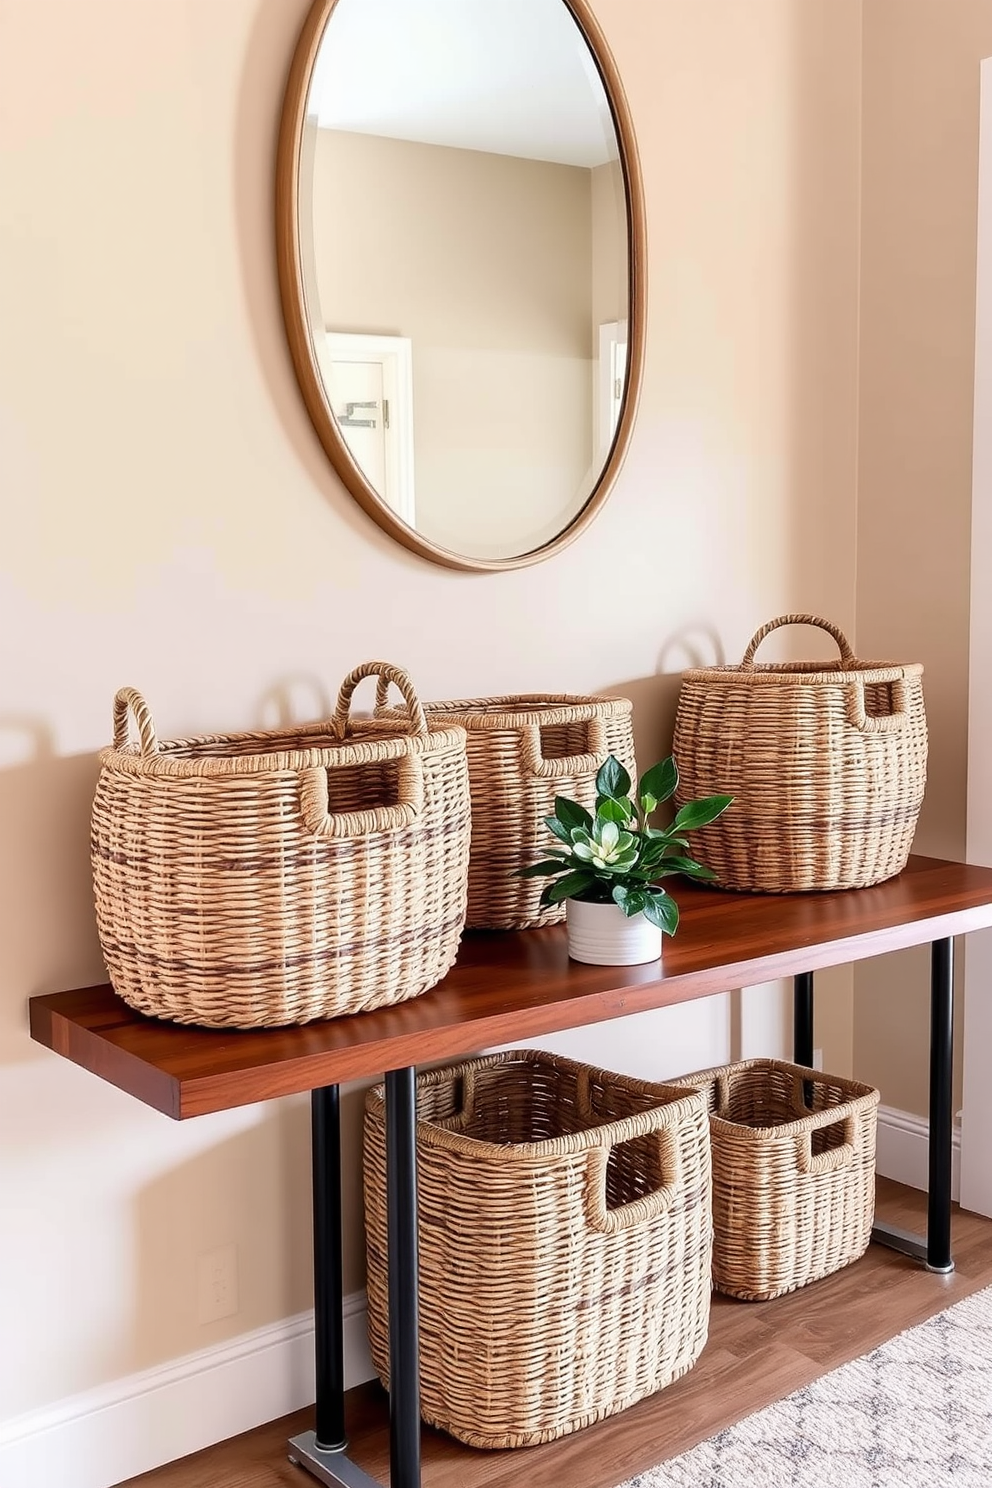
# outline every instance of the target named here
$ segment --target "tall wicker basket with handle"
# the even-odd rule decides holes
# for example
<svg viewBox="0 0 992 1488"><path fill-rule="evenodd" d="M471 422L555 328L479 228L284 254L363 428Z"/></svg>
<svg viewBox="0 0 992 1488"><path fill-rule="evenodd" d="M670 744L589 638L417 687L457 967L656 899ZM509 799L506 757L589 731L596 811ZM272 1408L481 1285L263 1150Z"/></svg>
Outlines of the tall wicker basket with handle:
<svg viewBox="0 0 992 1488"><path fill-rule="evenodd" d="M421 1411L425 1420L475 1447L519 1447L557 1438L621 1410L672 1382L692 1367L706 1340L710 1309L712 1234L708 1118L702 1093L643 1082L529 1049L487 1056L417 1075ZM373 1362L387 1389L389 1371L384 1086L378 1085L366 1096L365 1175L369 1333Z"/></svg>
<svg viewBox="0 0 992 1488"><path fill-rule="evenodd" d="M343 681L332 721L288 729L159 742L145 700L132 688L120 690L114 704L114 746L104 750L92 814L91 854L98 929L110 979L121 998L147 1015L210 1027L246 1028L297 1023L365 1010L419 995L441 979L455 959L465 915L470 813L464 729L429 723L405 671L376 661L358 667ZM394 722L351 719L349 704L358 681L373 674L400 687L408 709ZM138 728L138 744L126 742L132 713Z"/></svg>
<svg viewBox="0 0 992 1488"><path fill-rule="evenodd" d="M594 807L596 774L611 753L634 775L635 765L630 701L623 698L553 694L501 696L425 704L427 715L437 726L459 726L466 730L471 792L472 834L469 874L467 924L468 928L519 929L559 922L565 918L565 904L541 908L542 881L516 877L516 870L540 860L555 844L544 823L559 794L590 808ZM384 692L380 687L376 714L383 712Z"/></svg>
<svg viewBox="0 0 992 1488"><path fill-rule="evenodd" d="M719 819L694 833L695 854L715 872L717 884L729 889L780 892L865 887L900 873L909 855L926 783L927 739L921 665L857 660L845 636L835 625L811 615L789 614L770 621L753 636L740 665L694 669L684 673L677 710L673 748L681 777L675 804L717 793L732 794L734 803ZM818 626L835 638L841 654L838 661L758 664L754 655L763 638L778 627L800 624Z"/></svg>

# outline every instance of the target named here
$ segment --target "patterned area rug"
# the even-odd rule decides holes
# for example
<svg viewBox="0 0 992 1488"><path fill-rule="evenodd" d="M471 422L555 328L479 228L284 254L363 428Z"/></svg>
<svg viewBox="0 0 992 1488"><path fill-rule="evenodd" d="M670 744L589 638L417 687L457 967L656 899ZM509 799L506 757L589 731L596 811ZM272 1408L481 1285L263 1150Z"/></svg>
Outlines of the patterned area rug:
<svg viewBox="0 0 992 1488"><path fill-rule="evenodd" d="M766 1409L747 1418L681 1456L627 1481L621 1488L992 1488L992 1287L966 1299Z"/></svg>

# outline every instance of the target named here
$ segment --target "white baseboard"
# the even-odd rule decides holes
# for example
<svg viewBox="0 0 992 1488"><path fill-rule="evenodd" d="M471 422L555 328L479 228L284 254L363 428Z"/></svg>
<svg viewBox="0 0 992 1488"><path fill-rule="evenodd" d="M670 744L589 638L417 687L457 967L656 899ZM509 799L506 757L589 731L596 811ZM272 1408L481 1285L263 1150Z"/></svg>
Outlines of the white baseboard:
<svg viewBox="0 0 992 1488"><path fill-rule="evenodd" d="M5 1488L111 1488L125 1480L311 1404L314 1399L313 1312L308 1312L56 1403L0 1425L0 1483ZM344 1303L345 1379L349 1388L374 1376L367 1345L365 1292L349 1295Z"/></svg>
<svg viewBox="0 0 992 1488"><path fill-rule="evenodd" d="M880 1104L878 1112L876 1168L880 1175L924 1191L928 1188L928 1122L925 1118ZM960 1200L960 1126L955 1122L952 1137L952 1200Z"/></svg>

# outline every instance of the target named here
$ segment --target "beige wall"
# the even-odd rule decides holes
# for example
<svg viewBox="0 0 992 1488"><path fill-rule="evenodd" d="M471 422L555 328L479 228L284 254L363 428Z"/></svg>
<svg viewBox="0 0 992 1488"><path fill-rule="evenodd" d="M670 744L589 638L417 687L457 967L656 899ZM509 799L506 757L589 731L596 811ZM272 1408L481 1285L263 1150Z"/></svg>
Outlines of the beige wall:
<svg viewBox="0 0 992 1488"><path fill-rule="evenodd" d="M987 0L866 0L864 20L861 331L860 351L857 642L861 655L923 661L930 736L929 780L915 850L960 859L965 851L970 535L980 59L992 53L992 4ZM857 968L855 1058L857 1074L880 1087L884 1103L923 1114L927 1108L927 958L923 951L905 953Z"/></svg>
<svg viewBox="0 0 992 1488"><path fill-rule="evenodd" d="M487 557L527 551L551 539L589 497L592 448L591 284L593 276L591 170L509 156L319 129L315 151L313 216L321 322L331 329L405 336L412 340L417 529L432 541L470 556Z"/></svg>
<svg viewBox="0 0 992 1488"><path fill-rule="evenodd" d="M294 1100L176 1125L31 1043L25 1031L29 995L102 979L88 886L87 811L115 688L127 682L146 690L162 735L253 725L326 711L342 673L364 657L388 656L408 665L425 695L615 688L634 697L642 760L668 745L679 671L691 661L738 657L755 626L785 608L813 608L849 627L854 618L856 374L860 48L860 0L597 0L596 9L625 80L642 153L650 243L647 360L638 426L615 492L591 530L556 560L517 572L478 577L433 568L387 540L348 497L320 451L293 376L278 306L272 231L274 144L282 86L308 0L5 1L0 66L5 145L0 193L4 272L0 279L0 638L0 1132L1 1417L10 1416L304 1307L309 1285L306 1100ZM728 1049L726 1008L705 1003L586 1034L586 1049L607 1064L628 1044L658 1076L697 1066ZM242 1309L234 1318L199 1328L193 1315L194 1256L229 1242L239 1247ZM349 1288L360 1284L354 1129L348 1157Z"/></svg>

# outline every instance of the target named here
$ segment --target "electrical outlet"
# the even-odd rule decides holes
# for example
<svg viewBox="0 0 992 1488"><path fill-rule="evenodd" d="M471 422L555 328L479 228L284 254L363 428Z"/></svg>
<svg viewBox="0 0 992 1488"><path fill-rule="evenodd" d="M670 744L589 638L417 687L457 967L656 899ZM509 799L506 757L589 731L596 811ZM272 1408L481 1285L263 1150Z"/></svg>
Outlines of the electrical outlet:
<svg viewBox="0 0 992 1488"><path fill-rule="evenodd" d="M197 1260L197 1320L201 1325L235 1314L238 1310L237 1247L231 1244L200 1255Z"/></svg>
<svg viewBox="0 0 992 1488"><path fill-rule="evenodd" d="M816 1048L813 1052L813 1068L818 1071L823 1072L823 1053L822 1048Z"/></svg>

